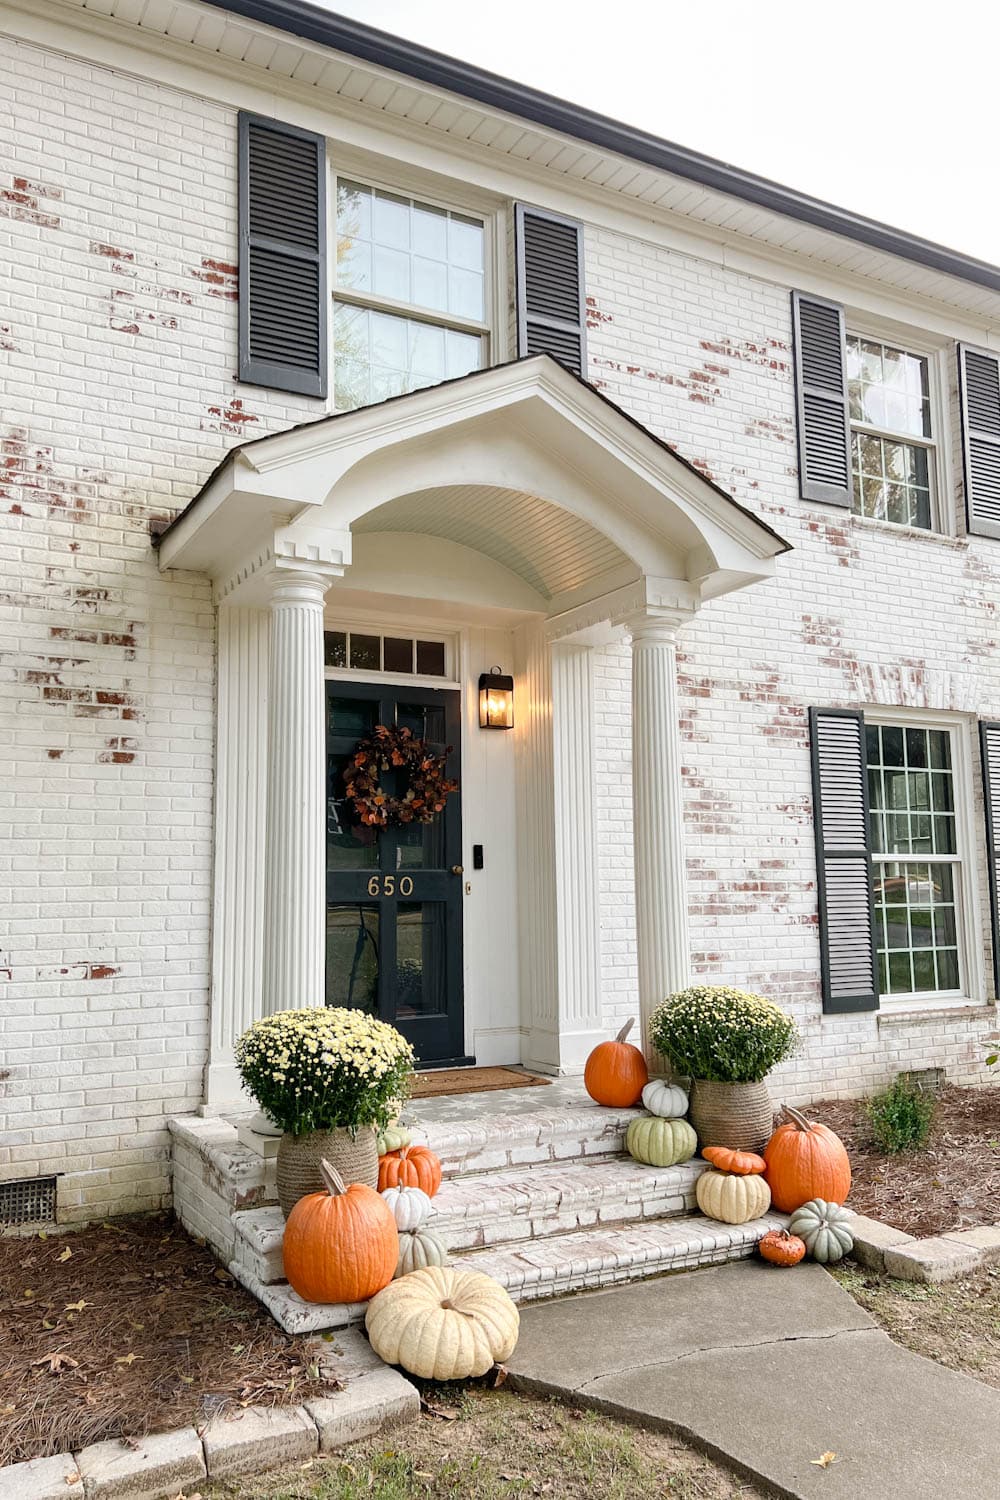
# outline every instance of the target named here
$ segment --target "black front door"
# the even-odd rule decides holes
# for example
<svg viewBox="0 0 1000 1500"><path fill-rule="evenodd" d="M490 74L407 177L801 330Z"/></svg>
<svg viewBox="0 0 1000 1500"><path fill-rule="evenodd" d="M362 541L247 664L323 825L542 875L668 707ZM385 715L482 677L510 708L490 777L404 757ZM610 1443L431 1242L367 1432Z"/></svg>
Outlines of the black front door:
<svg viewBox="0 0 1000 1500"><path fill-rule="evenodd" d="M361 1008L396 1026L414 1046L419 1063L435 1065L472 1061L464 1057L462 962L462 908L463 890L460 792L453 793L435 822L376 831L358 824L346 802L342 770L358 742L380 724L409 728L439 753L452 746L447 768L449 776L460 779L460 694L456 691L337 681L327 683L327 927L326 1004ZM387 773L382 784L390 795L403 789L393 785L394 773Z"/></svg>

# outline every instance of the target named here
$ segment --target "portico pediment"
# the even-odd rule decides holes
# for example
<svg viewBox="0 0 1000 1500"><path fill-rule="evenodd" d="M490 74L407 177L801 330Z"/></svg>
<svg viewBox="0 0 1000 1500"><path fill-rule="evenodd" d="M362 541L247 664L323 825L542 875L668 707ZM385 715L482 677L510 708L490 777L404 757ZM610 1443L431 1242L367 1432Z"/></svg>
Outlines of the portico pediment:
<svg viewBox="0 0 1000 1500"><path fill-rule="evenodd" d="M160 566L207 572L220 584L232 579L249 588L261 562L319 563L349 578L356 535L375 540L380 533L431 536L481 554L525 584L548 612L557 613L646 576L676 579L690 585L699 601L772 574L775 557L788 548L784 540L606 398L544 355L499 366L359 410L338 414L242 445L232 451L159 541Z"/></svg>

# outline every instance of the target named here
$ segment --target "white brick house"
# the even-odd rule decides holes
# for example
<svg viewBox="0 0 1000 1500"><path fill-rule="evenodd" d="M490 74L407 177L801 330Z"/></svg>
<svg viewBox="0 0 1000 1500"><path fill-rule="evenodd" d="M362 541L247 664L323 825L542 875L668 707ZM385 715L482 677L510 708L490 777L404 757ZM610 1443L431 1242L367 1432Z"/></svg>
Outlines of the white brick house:
<svg viewBox="0 0 1000 1500"><path fill-rule="evenodd" d="M290 0L0 0L0 260L3 791L10 887L1 920L0 1184L54 1175L64 1221L170 1201L167 1116L234 1102L233 1038L263 1009L330 1001L378 1005L414 1035L427 1062L517 1063L573 1073L595 1040L693 975L768 992L797 1015L804 1039L780 1084L789 1099L865 1092L904 1068L943 1066L953 1081L980 1082L995 999L991 844L980 745L1000 711L997 612L1000 584L1000 270L829 207ZM455 747L461 791L432 830L366 841L344 816L340 765L363 730L392 715ZM496 664L514 678L512 731L479 728L479 678ZM826 839L816 864L814 759Z"/></svg>

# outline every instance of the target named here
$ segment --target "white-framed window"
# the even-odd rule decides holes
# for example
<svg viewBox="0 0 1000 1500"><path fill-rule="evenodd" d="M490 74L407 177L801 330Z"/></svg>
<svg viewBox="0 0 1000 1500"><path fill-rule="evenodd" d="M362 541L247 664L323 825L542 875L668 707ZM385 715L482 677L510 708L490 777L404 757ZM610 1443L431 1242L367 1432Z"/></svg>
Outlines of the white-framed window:
<svg viewBox="0 0 1000 1500"><path fill-rule="evenodd" d="M489 362L490 308L488 222L481 217L351 178L336 178L336 242L333 320L334 392L337 409L351 409L467 374Z"/></svg>
<svg viewBox="0 0 1000 1500"><path fill-rule="evenodd" d="M858 514L891 523L928 530L940 529L937 489L937 442L931 361L926 353L911 352L897 343L849 330L847 336L847 371L852 450L853 510Z"/></svg>
<svg viewBox="0 0 1000 1500"><path fill-rule="evenodd" d="M966 738L959 726L940 719L911 717L876 718L866 711L866 744L878 984L883 1003L960 999L974 990L972 974L974 897L971 883L973 836L971 831L970 776Z"/></svg>
<svg viewBox="0 0 1000 1500"><path fill-rule="evenodd" d="M425 631L358 623L324 629L324 668L328 675L354 675L440 679L445 683L454 680L457 675L456 645L453 637Z"/></svg>

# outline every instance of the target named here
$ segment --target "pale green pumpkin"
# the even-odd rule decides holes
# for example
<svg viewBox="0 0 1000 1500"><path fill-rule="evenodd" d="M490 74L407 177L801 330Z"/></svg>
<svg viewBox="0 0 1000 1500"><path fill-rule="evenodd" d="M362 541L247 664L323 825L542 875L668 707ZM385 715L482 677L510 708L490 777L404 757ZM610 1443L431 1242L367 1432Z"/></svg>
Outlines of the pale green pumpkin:
<svg viewBox="0 0 1000 1500"><path fill-rule="evenodd" d="M788 1226L789 1232L805 1241L808 1251L817 1262L826 1263L838 1260L851 1251L854 1244L850 1226L853 1216L851 1212L839 1205L814 1198L800 1207L791 1216Z"/></svg>
<svg viewBox="0 0 1000 1500"><path fill-rule="evenodd" d="M412 1140L411 1133L403 1127L390 1125L377 1135L377 1150L379 1156L391 1153L411 1144Z"/></svg>
<svg viewBox="0 0 1000 1500"><path fill-rule="evenodd" d="M449 1258L447 1249L439 1237L426 1229L420 1229L400 1233L399 1238L400 1251L395 1277L397 1278L428 1266L445 1266Z"/></svg>
<svg viewBox="0 0 1000 1500"><path fill-rule="evenodd" d="M692 1157L697 1149L697 1137L694 1130L685 1120L663 1118L656 1116L645 1116L633 1120L628 1127L625 1146L633 1158L646 1164L658 1167L667 1167L686 1161Z"/></svg>

